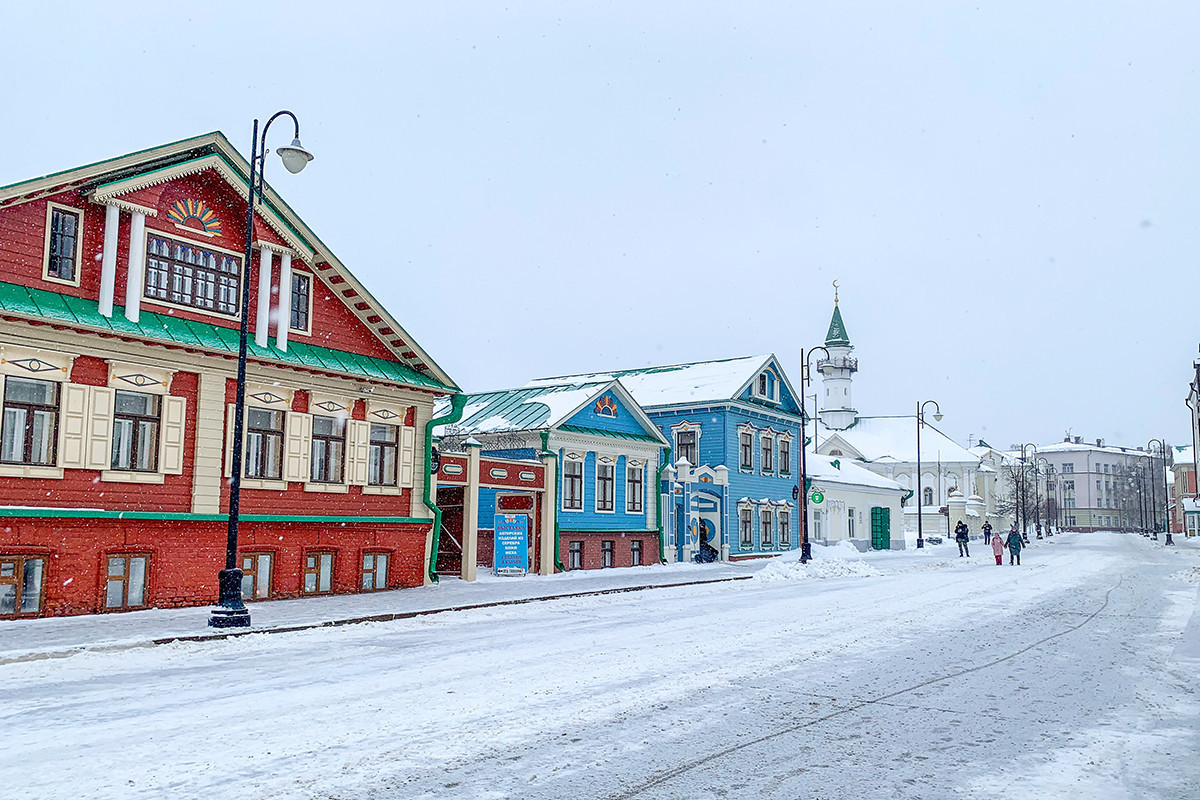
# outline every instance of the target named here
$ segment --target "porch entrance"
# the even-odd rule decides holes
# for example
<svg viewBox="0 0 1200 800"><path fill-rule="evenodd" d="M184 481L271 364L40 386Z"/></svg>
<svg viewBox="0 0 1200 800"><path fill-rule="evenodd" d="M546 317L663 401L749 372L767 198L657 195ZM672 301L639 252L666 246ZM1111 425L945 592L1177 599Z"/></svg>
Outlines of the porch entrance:
<svg viewBox="0 0 1200 800"><path fill-rule="evenodd" d="M438 487L437 504L442 510L442 518L438 541L438 553L435 565L436 572L440 575L460 576L462 565L462 553L464 488L459 486L443 486Z"/></svg>

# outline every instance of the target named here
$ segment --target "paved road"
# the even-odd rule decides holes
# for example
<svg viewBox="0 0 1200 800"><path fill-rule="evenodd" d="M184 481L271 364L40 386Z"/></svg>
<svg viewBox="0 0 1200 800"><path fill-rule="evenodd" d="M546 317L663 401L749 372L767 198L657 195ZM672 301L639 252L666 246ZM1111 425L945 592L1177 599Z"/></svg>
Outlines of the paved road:
<svg viewBox="0 0 1200 800"><path fill-rule="evenodd" d="M417 619L218 642L193 643L0 667L9 700L0 709L0 785L19 785L38 797L204 797L223 792L246 798L725 798L1195 798L1200 775L1195 756L1200 715L1194 684L1200 673L1199 585L1180 578L1200 574L1200 547L1182 546L1172 553L1137 536L1064 536L1030 551L1020 569L929 553L867 560L882 573L869 577L798 581L751 581L461 612Z"/></svg>

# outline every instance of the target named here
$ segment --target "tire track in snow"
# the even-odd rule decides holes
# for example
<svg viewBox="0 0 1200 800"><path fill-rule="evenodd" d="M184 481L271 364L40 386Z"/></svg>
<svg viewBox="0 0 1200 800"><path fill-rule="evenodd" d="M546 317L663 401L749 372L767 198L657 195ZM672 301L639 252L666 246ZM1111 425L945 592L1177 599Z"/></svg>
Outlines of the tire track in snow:
<svg viewBox="0 0 1200 800"><path fill-rule="evenodd" d="M1108 606L1111 593L1123 585L1123 574L1114 586L1107 590L1102 604L1078 623L1027 645L1009 654L976 666L939 676L876 698L861 701L818 718L794 725L727 748L663 772L636 787L608 796L608 800L629 800L672 779L712 762L754 746L785 736L876 704L883 704L887 701L937 683L950 680L995 666L1013 659L1048 642L1078 630L1097 618Z"/></svg>

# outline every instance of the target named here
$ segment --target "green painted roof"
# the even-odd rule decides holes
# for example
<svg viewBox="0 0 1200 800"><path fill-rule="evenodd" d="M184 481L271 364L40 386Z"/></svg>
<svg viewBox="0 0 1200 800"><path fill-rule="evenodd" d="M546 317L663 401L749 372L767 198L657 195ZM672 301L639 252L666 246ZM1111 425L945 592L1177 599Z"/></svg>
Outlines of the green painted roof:
<svg viewBox="0 0 1200 800"><path fill-rule="evenodd" d="M239 332L230 328L142 310L136 323L126 319L121 307L115 308L112 317L101 316L96 301L24 286L0 282L0 310L18 316L57 321L81 328L175 344L185 347L236 355L239 347ZM290 340L287 351L281 351L273 346L259 347L251 336L248 341L248 358L261 362L281 364L451 392L453 389L400 363Z"/></svg>
<svg viewBox="0 0 1200 800"><path fill-rule="evenodd" d="M824 345L829 346L843 346L850 345L850 341L840 313L840 309L836 303L835 307Z"/></svg>

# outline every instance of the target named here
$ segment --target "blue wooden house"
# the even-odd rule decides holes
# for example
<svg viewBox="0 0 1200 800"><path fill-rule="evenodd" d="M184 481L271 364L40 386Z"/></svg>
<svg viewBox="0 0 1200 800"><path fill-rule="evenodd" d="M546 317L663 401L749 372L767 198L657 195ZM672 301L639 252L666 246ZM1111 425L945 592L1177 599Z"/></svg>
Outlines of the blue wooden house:
<svg viewBox="0 0 1200 800"><path fill-rule="evenodd" d="M620 382L612 378L600 381L530 387L468 395L460 421L437 430L443 453L478 445L484 458L551 461L554 467L548 495L555 518L555 556L560 568L583 569L651 564L662 560L658 510L659 470L668 442ZM480 553L487 555L486 537L490 535L503 490L484 486L479 489L477 525L481 541Z"/></svg>
<svg viewBox="0 0 1200 800"><path fill-rule="evenodd" d="M616 379L631 393L671 446L670 465L663 471L665 546L671 560L725 560L768 555L799 548L802 536L798 529L799 457L802 413L799 398L774 354L750 357L542 379L531 383L530 387L576 385L585 386Z"/></svg>

